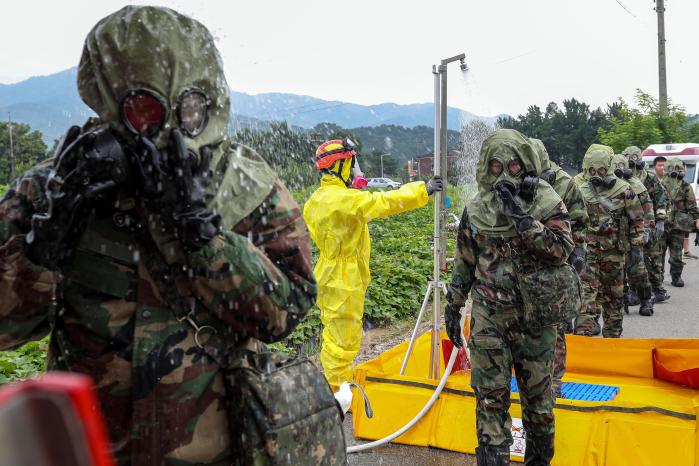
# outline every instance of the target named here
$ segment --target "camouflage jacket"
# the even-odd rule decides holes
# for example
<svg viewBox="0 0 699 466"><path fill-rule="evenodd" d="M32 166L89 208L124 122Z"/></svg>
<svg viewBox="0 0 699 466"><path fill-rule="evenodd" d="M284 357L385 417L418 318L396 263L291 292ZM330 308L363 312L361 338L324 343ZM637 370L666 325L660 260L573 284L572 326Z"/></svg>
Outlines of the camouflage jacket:
<svg viewBox="0 0 699 466"><path fill-rule="evenodd" d="M638 197L629 186L628 188L611 198L604 198L597 202L591 202L585 197L585 202L590 221L587 232L587 244L590 251L603 251L618 250L622 252L628 251L630 247L643 246L644 212Z"/></svg>
<svg viewBox="0 0 699 466"><path fill-rule="evenodd" d="M192 326L175 318L176 311L162 294L164 277L148 264L155 259L172 264L172 282L200 325L211 325L232 345L242 344L249 336L268 342L279 340L290 332L314 303L316 288L312 274L309 236L297 205L281 181L274 182L263 201L235 225L224 225L224 232L199 251L185 256L174 238L162 233L156 221L133 199L121 193L118 208L106 207L96 210L74 252L59 274L31 262L23 252L32 214L46 209L43 189L49 167L45 164L30 170L14 183L0 204L0 350L9 349L51 333L48 369L76 371L90 375L95 381L118 465L215 465L232 463L222 370L195 344ZM51 306L56 298L60 306Z"/></svg>
<svg viewBox="0 0 699 466"><path fill-rule="evenodd" d="M655 175L648 172L646 176L644 177L643 182L653 203L654 215L655 220L664 220L667 218L668 200L665 194L665 190L659 178Z"/></svg>
<svg viewBox="0 0 699 466"><path fill-rule="evenodd" d="M699 219L699 208L697 207L696 196L691 185L684 180L681 180L681 186L676 191L674 196L667 190L671 208L669 216L669 227L665 230L678 229L687 232L694 231L695 228L693 222Z"/></svg>
<svg viewBox="0 0 699 466"><path fill-rule="evenodd" d="M652 228L655 223L654 209L654 205L651 197L647 191L642 192L637 194L637 195L643 211L643 222L645 228Z"/></svg>
<svg viewBox="0 0 699 466"><path fill-rule="evenodd" d="M470 291L474 300L499 310L509 310L520 307L522 303L515 266L515 262L523 257L537 261L543 264L559 265L565 263L574 247L568 214L562 201L547 218L535 222L532 227L513 238L509 237L489 236L478 233L469 221L468 211L464 210L457 237L457 247L448 301L458 305L464 304Z"/></svg>
<svg viewBox="0 0 699 466"><path fill-rule="evenodd" d="M565 172L562 168L558 167L555 172L556 174L556 179L553 187L566 206L570 219L572 237L576 246L586 248L586 230L589 219L582 194L570 175Z"/></svg>

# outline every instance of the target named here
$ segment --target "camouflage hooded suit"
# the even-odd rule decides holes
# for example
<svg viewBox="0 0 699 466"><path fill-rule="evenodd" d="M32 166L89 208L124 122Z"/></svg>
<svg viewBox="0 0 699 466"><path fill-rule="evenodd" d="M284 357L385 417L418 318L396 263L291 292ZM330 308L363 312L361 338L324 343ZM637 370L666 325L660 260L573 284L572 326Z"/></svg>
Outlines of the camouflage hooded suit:
<svg viewBox="0 0 699 466"><path fill-rule="evenodd" d="M567 208L570 219L572 237L576 248L580 248L582 252L586 250L586 230L589 219L582 194L570 175L554 162L550 160L547 150L541 141L537 139L531 139L538 151L542 165L542 178L551 182L552 186ZM572 332L572 321L564 320L558 327L555 350L553 376L553 388L554 396L561 396L562 379L566 369L566 345L565 334ZM547 172L551 173L546 176Z"/></svg>
<svg viewBox="0 0 699 466"><path fill-rule="evenodd" d="M582 335L591 335L600 315L604 317L603 337L618 337L622 334L623 306L622 300L623 294L625 257L630 248L641 248L643 244L644 218L643 210L637 196L626 182L613 176L612 163L613 150L608 146L593 145L584 156L583 163L584 182L580 186L590 220L587 232L588 253L586 270L583 274L584 306L576 321L574 333Z"/></svg>
<svg viewBox="0 0 699 466"><path fill-rule="evenodd" d="M653 235L655 224L654 208L652 200L645 186L639 179L634 176L632 171L625 156L621 154L614 154L613 159L614 172L617 176L622 175L623 179L627 182L637 197L643 210L643 222L644 226L643 241L644 247L650 240ZM624 291L626 292L630 289L636 291L641 301L642 311L652 298L652 289L649 280L643 256L635 257L628 253L626 258Z"/></svg>
<svg viewBox="0 0 699 466"><path fill-rule="evenodd" d="M699 216L699 210L697 206L696 197L692 187L688 182L684 180L685 170L683 162L675 158L669 158L665 165L665 175L662 181L668 192L672 207L664 240L661 246L663 261L669 248L669 256L670 272L674 285L680 277L685 264L682 259L684 239L688 233L695 231L695 223Z"/></svg>
<svg viewBox="0 0 699 466"><path fill-rule="evenodd" d="M207 191L209 207L222 216L222 232L197 252L186 254L176 236L162 226L158 212L149 211L128 185L118 188L110 202L94 210L72 256L56 272L31 261L25 252L32 215L47 209L44 189L51 162L32 168L13 183L0 205L0 349L9 349L51 333L48 369L81 372L93 378L107 423L114 454L119 465L231 465L236 455L230 450L225 391L220 367L195 344L193 326L175 318L174 309L165 300L158 282L166 278L150 269L153 258L170 265L172 285L191 306L191 317L201 325L211 325L233 345L242 344L250 337L270 342L286 336L313 305L316 287L312 276L309 237L299 209L290 194L259 155L228 140L229 92L213 38L203 25L170 9L128 6L101 20L87 36L77 77L80 96L100 117L83 127L108 126L125 145L134 139L120 118L119 99L132 89L148 89L172 106L183 91L196 86L210 99L207 127L197 136L185 139L188 147L195 155L205 145L213 152ZM167 125L176 125L174 107L167 107ZM153 140L160 146L167 137L163 129Z"/></svg>
<svg viewBox="0 0 699 466"><path fill-rule="evenodd" d="M642 160L642 154L640 148L633 146L629 146L621 153L626 157L633 172L633 176L639 179L645 186L653 204L653 212L655 222L661 221L666 222L668 211L668 200L665 195L665 190L657 176L645 169L645 164ZM665 294L665 290L663 286L663 264L662 253L660 245L662 236L651 234L648 240L644 246L644 259L649 281L653 291L656 294Z"/></svg>
<svg viewBox="0 0 699 466"><path fill-rule="evenodd" d="M505 178L516 184L521 182L521 178L514 178L506 168L512 160L519 159L524 165L524 171L538 175L541 171L540 159L530 141L515 130L497 130L484 141L477 167L478 193L464 210L458 233L453 274L448 299L451 305L462 306L470 292L473 300L469 346L472 362L471 382L477 397L477 434L480 447L509 448L512 442L509 413L511 372L514 367L522 402L523 420L527 435L527 464L547 464L553 454L553 438L554 426L551 378L557 322L537 327L524 325L523 297L516 268L520 262L537 262L546 268L563 265L573 248L568 212L557 193L544 181L540 181L534 198L525 208L534 221L530 228L520 233L515 230L510 219L501 212L493 188L495 183ZM494 175L491 166L498 163L503 167L501 176ZM550 300L556 300L556 293L552 290Z"/></svg>

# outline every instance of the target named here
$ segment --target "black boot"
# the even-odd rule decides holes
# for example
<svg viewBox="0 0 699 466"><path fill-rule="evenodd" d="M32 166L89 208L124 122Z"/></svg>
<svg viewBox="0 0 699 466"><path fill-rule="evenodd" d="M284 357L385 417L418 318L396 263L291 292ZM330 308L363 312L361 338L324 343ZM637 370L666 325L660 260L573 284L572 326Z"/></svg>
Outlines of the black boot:
<svg viewBox="0 0 699 466"><path fill-rule="evenodd" d="M631 289L629 289L627 297L628 301L628 306L632 306L630 307L636 306L640 304L640 300L638 295L635 290Z"/></svg>
<svg viewBox="0 0 699 466"><path fill-rule="evenodd" d="M671 273L671 285L677 287L682 287L684 286L684 282L681 277L681 273Z"/></svg>
<svg viewBox="0 0 699 466"><path fill-rule="evenodd" d="M645 316L649 316L653 315L652 289L649 283L644 283L639 285L637 289L637 293L640 300L641 306L639 311L640 315Z"/></svg>
<svg viewBox="0 0 699 466"><path fill-rule="evenodd" d="M653 291L654 296L653 297L653 301L655 304L660 303L669 300L670 296L665 289L658 289Z"/></svg>
<svg viewBox="0 0 699 466"><path fill-rule="evenodd" d="M550 463L554 455L554 435L538 437L527 435L526 440L526 449L524 462L525 466L550 466Z"/></svg>
<svg viewBox="0 0 699 466"><path fill-rule="evenodd" d="M509 461L510 451L509 446L504 446L500 445L496 446L488 445L483 446L476 447L476 457L478 466L509 466L510 462Z"/></svg>

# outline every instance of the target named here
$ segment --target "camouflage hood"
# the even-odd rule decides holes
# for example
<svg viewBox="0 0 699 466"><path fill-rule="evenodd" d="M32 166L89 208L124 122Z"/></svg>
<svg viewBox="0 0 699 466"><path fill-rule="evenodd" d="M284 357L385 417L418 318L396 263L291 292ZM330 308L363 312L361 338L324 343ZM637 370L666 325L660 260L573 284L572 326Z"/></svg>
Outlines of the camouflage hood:
<svg viewBox="0 0 699 466"><path fill-rule="evenodd" d="M476 176L478 184L478 194L472 199L467 208L471 224L483 235L516 236L516 232L511 221L501 212L493 186L499 181L505 180L513 182L518 187L522 178L512 176L507 169L507 162L515 158L519 159L524 166L523 173L538 176L541 172L541 165L539 157L530 140L517 131L509 129L501 129L493 132L486 138L482 145L477 165ZM552 187L542 180L538 185L534 199L530 204L525 203L525 210L536 220L541 220L547 217L555 208L561 200ZM491 174L488 168L493 160L501 161L503 168L502 173L498 175Z"/></svg>
<svg viewBox="0 0 699 466"><path fill-rule="evenodd" d="M582 171L584 182L579 187L587 203L599 203L600 199L613 197L627 189L629 185L623 180L616 178L613 173L612 158L614 154L611 147L593 144L584 156L582 167ZM593 180L602 181L602 179L610 176L615 180L613 186L606 188L600 185L597 186L593 185ZM600 168L607 171L604 177L599 175ZM590 169L594 167L595 175L590 175Z"/></svg>
<svg viewBox="0 0 699 466"><path fill-rule="evenodd" d="M159 148L167 147L170 129L180 127L177 115L177 104L184 92L194 89L203 92L209 100L207 122L202 132L193 137L183 133L188 149L198 155L201 147L208 146L212 151L213 157L210 164L213 174L208 190L209 205L223 217L224 225L233 226L259 205L272 188L276 175L259 155L246 147L233 144L228 140L229 104L229 89L225 78L221 59L212 37L207 28L197 21L167 8L127 6L99 21L86 37L78 73L78 88L81 98L98 114L102 124L107 123L127 144L136 140L122 120L120 103L130 90L145 90L159 97L165 105L165 125L152 138Z"/></svg>
<svg viewBox="0 0 699 466"><path fill-rule="evenodd" d="M684 164L680 159L674 158L668 158L665 164L665 173L662 182L666 187L672 200L676 200L681 192L682 182L685 172ZM681 176L674 178L670 176L672 173L676 173Z"/></svg>
<svg viewBox="0 0 699 466"><path fill-rule="evenodd" d="M551 170L551 164L550 160L549 155L543 143L540 139L533 138L529 138L535 150L539 157L542 171Z"/></svg>
<svg viewBox="0 0 699 466"><path fill-rule="evenodd" d="M638 195L648 191L646 187L635 174L628 179L624 179L631 187L635 194ZM621 154L615 154L612 159L613 168L621 168L625 170L629 168L629 164L627 159L625 155Z"/></svg>
<svg viewBox="0 0 699 466"><path fill-rule="evenodd" d="M86 37L78 72L78 90L83 101L96 112L100 119L130 143L135 137L122 121L120 103L129 91L140 90L149 91L160 98L165 105L165 126L152 138L160 148L167 145L169 129L179 127L176 110L178 101L186 90L198 89L209 99L208 121L203 131L195 137L186 137L187 146L196 153L201 146L217 146L228 137L229 91L223 71L222 62L210 32L201 23L167 8L128 6L100 20Z"/></svg>
<svg viewBox="0 0 699 466"><path fill-rule="evenodd" d="M642 152L640 148L636 146L629 146L623 150L622 154L626 159L629 163L629 167L633 170L634 176L638 177L641 182L644 182L648 174L645 168L645 164L641 169L636 166L636 162L642 162Z"/></svg>

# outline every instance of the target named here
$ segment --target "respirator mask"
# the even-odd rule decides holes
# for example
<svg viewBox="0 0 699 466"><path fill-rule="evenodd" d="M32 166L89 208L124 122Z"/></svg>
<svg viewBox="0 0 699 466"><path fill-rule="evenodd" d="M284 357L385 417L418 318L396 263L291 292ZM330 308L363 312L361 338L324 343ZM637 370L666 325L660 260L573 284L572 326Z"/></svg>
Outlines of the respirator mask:
<svg viewBox="0 0 699 466"><path fill-rule="evenodd" d="M496 156L489 162L488 169L490 175L498 179L493 186L494 190L504 188L516 195L528 203L532 202L536 194L536 190L539 182L539 177L529 174L525 174L523 162L518 158L512 158L506 162Z"/></svg>
<svg viewBox="0 0 699 466"><path fill-rule="evenodd" d="M543 171L542 172L539 177L541 179L545 181L550 185L552 186L555 184L556 180L556 173L553 171L548 169Z"/></svg>
<svg viewBox="0 0 699 466"><path fill-rule="evenodd" d="M604 167L600 167L597 169L591 166L588 170L589 175L591 184L596 187L601 187L605 189L609 189L613 187L616 182L616 178L607 175L607 169Z"/></svg>

